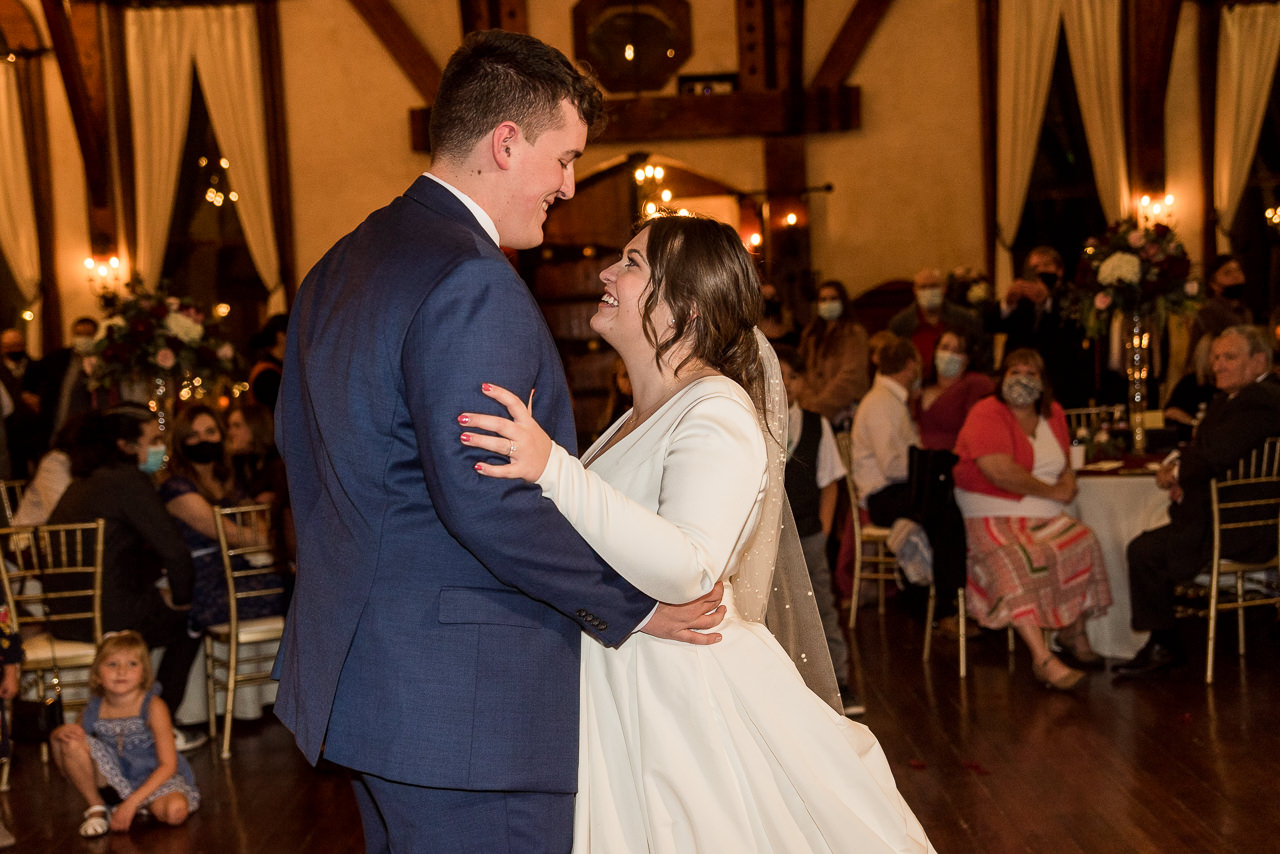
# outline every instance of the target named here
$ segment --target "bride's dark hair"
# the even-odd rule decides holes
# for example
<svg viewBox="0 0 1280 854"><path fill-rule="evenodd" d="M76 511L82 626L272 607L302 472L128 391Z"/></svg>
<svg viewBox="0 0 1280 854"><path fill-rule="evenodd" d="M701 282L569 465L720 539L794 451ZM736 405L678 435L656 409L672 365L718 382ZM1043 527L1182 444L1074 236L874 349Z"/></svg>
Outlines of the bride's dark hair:
<svg viewBox="0 0 1280 854"><path fill-rule="evenodd" d="M676 374L695 358L740 384L763 410L763 386L755 328L764 309L755 265L735 229L708 217L667 214L654 217L639 224L638 229L649 228L646 254L651 272L651 286L643 306L645 335L655 349L655 360L659 362L668 351L682 341L687 341L691 350L676 368ZM669 304L675 322L669 337L662 341L650 317L662 300Z"/></svg>

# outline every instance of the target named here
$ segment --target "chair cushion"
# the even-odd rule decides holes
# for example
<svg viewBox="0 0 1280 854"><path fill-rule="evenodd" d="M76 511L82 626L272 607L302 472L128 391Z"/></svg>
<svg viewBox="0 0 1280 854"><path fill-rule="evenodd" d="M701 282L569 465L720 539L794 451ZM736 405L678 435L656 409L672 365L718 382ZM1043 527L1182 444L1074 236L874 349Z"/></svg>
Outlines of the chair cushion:
<svg viewBox="0 0 1280 854"><path fill-rule="evenodd" d="M270 616L251 620L241 621L238 625L238 642L243 643L253 643L282 638L284 627L284 618L280 616ZM216 640L225 642L230 634L230 626L227 622L207 627L204 633Z"/></svg>
<svg viewBox="0 0 1280 854"><path fill-rule="evenodd" d="M92 665L96 651L95 644L55 638L46 632L23 640L25 656L24 669L29 670L49 669L56 664L59 667L83 667Z"/></svg>

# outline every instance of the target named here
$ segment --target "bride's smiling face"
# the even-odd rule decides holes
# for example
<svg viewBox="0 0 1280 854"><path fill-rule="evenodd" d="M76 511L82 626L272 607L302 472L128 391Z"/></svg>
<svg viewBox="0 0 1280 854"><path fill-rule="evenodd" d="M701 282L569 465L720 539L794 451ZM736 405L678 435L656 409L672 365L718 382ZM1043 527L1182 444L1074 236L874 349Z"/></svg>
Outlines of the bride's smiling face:
<svg viewBox="0 0 1280 854"><path fill-rule="evenodd" d="M648 343L644 333L644 305L650 290L651 270L646 253L648 241L649 229L645 228L627 244L620 260L601 272L600 277L605 286L597 311L590 321L590 326L616 349L622 349L629 343L643 342ZM652 316L652 323L660 336L667 327L671 312L665 302L660 302Z"/></svg>

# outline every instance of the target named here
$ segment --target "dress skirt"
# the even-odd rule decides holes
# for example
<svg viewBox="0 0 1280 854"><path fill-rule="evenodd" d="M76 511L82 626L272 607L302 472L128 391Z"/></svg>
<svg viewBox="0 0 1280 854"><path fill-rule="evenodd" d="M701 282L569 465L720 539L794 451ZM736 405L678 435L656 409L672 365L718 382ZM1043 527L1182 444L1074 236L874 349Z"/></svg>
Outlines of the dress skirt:
<svg viewBox="0 0 1280 854"><path fill-rule="evenodd" d="M1007 517L973 517L964 519L968 544L966 603L968 615L987 628L999 629L1012 624L1030 624L1049 629L1063 628L1076 622L1079 617L1099 614L1111 604L1112 598L1100 546L1094 533L1080 521L1065 515L1045 518Z"/></svg>

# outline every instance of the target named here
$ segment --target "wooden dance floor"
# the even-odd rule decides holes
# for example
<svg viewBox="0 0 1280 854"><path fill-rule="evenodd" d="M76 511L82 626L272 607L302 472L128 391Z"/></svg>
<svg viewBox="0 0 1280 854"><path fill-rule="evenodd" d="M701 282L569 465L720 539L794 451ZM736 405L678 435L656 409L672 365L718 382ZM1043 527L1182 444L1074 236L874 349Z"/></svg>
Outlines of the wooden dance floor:
<svg viewBox="0 0 1280 854"><path fill-rule="evenodd" d="M1280 850L1280 809L1276 798L1280 751L1280 633L1271 610L1261 609L1251 624L1249 658L1242 670L1234 653L1234 630L1226 631L1214 687L1203 685L1203 651L1194 655L1191 666L1156 682L1113 685L1108 674L1092 674L1073 695L1051 692L1035 683L1024 648L1009 659L1003 632L971 641L968 680L958 679L954 642L937 645L930 664L920 662L922 628L892 605L882 619L871 608L860 613L853 679L868 707L864 721L880 738L905 797L921 819L939 852L1090 854L1121 852L1244 852ZM232 760L221 762L212 744L189 754L205 801L183 828L146 827L100 840L81 841L76 833L82 805L54 768L42 765L35 747L18 746L11 791L0 796L0 815L19 840L15 852L109 852L183 854L190 852L360 852L362 839L353 797L343 773L311 769L300 757L283 727L271 718L236 725ZM1184 625L1187 640L1203 645L1204 623Z"/></svg>

